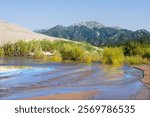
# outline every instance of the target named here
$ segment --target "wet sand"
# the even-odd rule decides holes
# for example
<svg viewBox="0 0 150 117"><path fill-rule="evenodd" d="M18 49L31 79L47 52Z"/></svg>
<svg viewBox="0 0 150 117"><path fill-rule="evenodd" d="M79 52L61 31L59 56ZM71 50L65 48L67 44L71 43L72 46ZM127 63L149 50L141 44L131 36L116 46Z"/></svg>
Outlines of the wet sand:
<svg viewBox="0 0 150 117"><path fill-rule="evenodd" d="M138 69L142 71L143 71L143 78L139 80L144 83L146 87L143 88L142 92L140 92L136 95L135 96L136 99L139 100L143 99L144 96L144 99L150 100L150 65L137 65L133 67L137 69Z"/></svg>
<svg viewBox="0 0 150 117"><path fill-rule="evenodd" d="M149 88L150 88L150 65L136 65L138 66L134 66L134 68L138 69L144 72L143 75L143 79L140 80Z"/></svg>
<svg viewBox="0 0 150 117"><path fill-rule="evenodd" d="M88 91L84 92L82 92L72 93L60 94L52 95L42 96L29 98L22 99L25 100L88 100L92 99L97 95L98 91Z"/></svg>
<svg viewBox="0 0 150 117"><path fill-rule="evenodd" d="M50 95L35 97L22 99L25 100L86 100L95 99L95 96L98 95L99 91L85 91L87 92L82 92L70 93L58 94L54 95ZM147 100L149 100L150 98L150 90L148 89L149 87L150 89L150 65L137 65L139 66L135 66L133 67L142 71L143 71L143 79L140 79L148 88L145 87L143 88L141 92L137 93L137 95L135 95L130 99L134 98L132 99L142 100L143 98Z"/></svg>

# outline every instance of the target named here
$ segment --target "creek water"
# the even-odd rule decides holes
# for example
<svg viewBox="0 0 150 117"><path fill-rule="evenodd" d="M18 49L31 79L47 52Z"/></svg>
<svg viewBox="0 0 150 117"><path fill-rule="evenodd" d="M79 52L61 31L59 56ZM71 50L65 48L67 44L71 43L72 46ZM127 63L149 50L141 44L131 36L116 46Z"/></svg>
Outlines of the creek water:
<svg viewBox="0 0 150 117"><path fill-rule="evenodd" d="M103 65L99 63L93 63L89 65L88 64L70 63L57 63L45 62L41 60L35 60L30 58L20 57L6 57L4 58L0 58L0 98L5 100L9 99L13 100L41 96L61 94L81 92L88 91L95 91L99 92L91 99L148 99L150 93L145 91L146 87L140 80L143 76L143 72L137 69L127 66L128 65L116 67L108 65ZM142 95L143 96L137 96ZM147 92L145 93L142 92Z"/></svg>

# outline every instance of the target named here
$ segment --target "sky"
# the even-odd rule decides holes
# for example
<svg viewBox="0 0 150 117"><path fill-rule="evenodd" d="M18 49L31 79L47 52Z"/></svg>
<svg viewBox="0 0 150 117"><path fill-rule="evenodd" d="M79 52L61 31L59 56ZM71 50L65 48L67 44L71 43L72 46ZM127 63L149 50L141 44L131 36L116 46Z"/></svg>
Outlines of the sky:
<svg viewBox="0 0 150 117"><path fill-rule="evenodd" d="M46 29L54 27L56 25L60 24L66 26L79 22L90 21L97 21L107 26L117 26L122 28L131 29L129 30L145 29L150 31L150 0L0 0L0 20L3 20L12 23L18 24L32 30L42 29Z"/></svg>

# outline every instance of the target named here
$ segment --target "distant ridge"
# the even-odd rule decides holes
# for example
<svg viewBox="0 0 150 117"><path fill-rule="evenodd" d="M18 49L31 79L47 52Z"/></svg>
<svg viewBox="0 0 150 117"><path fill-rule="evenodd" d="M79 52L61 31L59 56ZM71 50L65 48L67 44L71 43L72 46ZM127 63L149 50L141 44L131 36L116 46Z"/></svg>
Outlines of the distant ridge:
<svg viewBox="0 0 150 117"><path fill-rule="evenodd" d="M132 31L127 29L123 29L119 27L115 26L113 27L109 27L102 24L98 22L94 21L86 21L88 22L84 22L76 23L67 27L61 26L63 25L58 25L52 28L48 29L41 30L37 30L36 32L50 36L58 37L61 38L65 38L70 40L79 41L85 41L90 43L96 46L110 45L121 44L127 42L135 40L133 41L144 41L140 39L142 38L149 37L150 37L150 32L146 31L148 30L143 29L135 31ZM147 43L148 41L150 44L150 38L143 40Z"/></svg>
<svg viewBox="0 0 150 117"><path fill-rule="evenodd" d="M100 29L101 28L106 27L104 25L96 21L89 21L85 22L82 22L73 24L73 26L85 26L91 29L96 28Z"/></svg>

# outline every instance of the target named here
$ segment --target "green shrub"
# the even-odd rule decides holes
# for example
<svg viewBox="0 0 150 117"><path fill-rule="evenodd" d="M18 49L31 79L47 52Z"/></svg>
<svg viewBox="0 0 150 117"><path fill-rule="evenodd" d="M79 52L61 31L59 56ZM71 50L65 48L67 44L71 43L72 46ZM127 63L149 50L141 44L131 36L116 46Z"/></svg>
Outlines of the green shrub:
<svg viewBox="0 0 150 117"><path fill-rule="evenodd" d="M91 53L87 52L85 52L81 60L81 62L87 63L91 63L92 61L92 57Z"/></svg>
<svg viewBox="0 0 150 117"><path fill-rule="evenodd" d="M90 52L92 57L92 62L101 62L102 61L103 53L102 55L102 50L95 50L97 51L92 51Z"/></svg>
<svg viewBox="0 0 150 117"><path fill-rule="evenodd" d="M144 51L143 57L150 59L150 46L149 48L145 48L143 49Z"/></svg>
<svg viewBox="0 0 150 117"><path fill-rule="evenodd" d="M33 40L28 42L28 47L30 50L30 52L33 52L37 50L42 49L40 43L40 41L37 41Z"/></svg>
<svg viewBox="0 0 150 117"><path fill-rule="evenodd" d="M45 54L44 56L43 52L41 48L38 48L34 50L34 54L33 58L37 59L41 59L44 58Z"/></svg>
<svg viewBox="0 0 150 117"><path fill-rule="evenodd" d="M31 50L28 42L23 41L19 41L15 43L14 46L15 50L13 51L15 51L15 55L20 56L24 56L28 55Z"/></svg>
<svg viewBox="0 0 150 117"><path fill-rule="evenodd" d="M5 54L5 55L10 56L14 55L15 54L14 51L15 51L14 44L10 43L8 43L3 46L3 47Z"/></svg>
<svg viewBox="0 0 150 117"><path fill-rule="evenodd" d="M59 53L58 53L54 55L49 57L49 60L53 62L61 62L62 60L61 54Z"/></svg>
<svg viewBox="0 0 150 117"><path fill-rule="evenodd" d="M4 49L2 48L0 48L0 57L3 57L4 55Z"/></svg>
<svg viewBox="0 0 150 117"><path fill-rule="evenodd" d="M103 56L102 63L113 64L118 65L123 64L124 60L124 56L122 48L118 48L117 47L113 48L105 48L103 52Z"/></svg>
<svg viewBox="0 0 150 117"><path fill-rule="evenodd" d="M130 42L132 43L126 43L128 44L124 45L123 52L124 50L124 55L130 56L134 56L136 53L135 54L136 51L135 50L137 46L134 42Z"/></svg>
<svg viewBox="0 0 150 117"><path fill-rule="evenodd" d="M53 42L49 42L51 41L45 39L45 40L40 41L40 44L43 51L50 51L54 50L54 46Z"/></svg>
<svg viewBox="0 0 150 117"><path fill-rule="evenodd" d="M143 64L149 64L150 62L147 60L149 59L143 58L142 57L138 55L136 56L128 56L125 58L125 62L128 64L132 65Z"/></svg>
<svg viewBox="0 0 150 117"><path fill-rule="evenodd" d="M150 44L145 44L132 42L131 43L127 43L127 44L123 46L124 52L125 55L128 56L136 56L137 55L145 57L150 58Z"/></svg>
<svg viewBox="0 0 150 117"><path fill-rule="evenodd" d="M81 60L83 56L84 52L83 48L81 48L81 47L76 45L75 43L75 45L65 44L61 47L61 48L60 52L62 56L63 60L70 60L77 61L81 61Z"/></svg>

